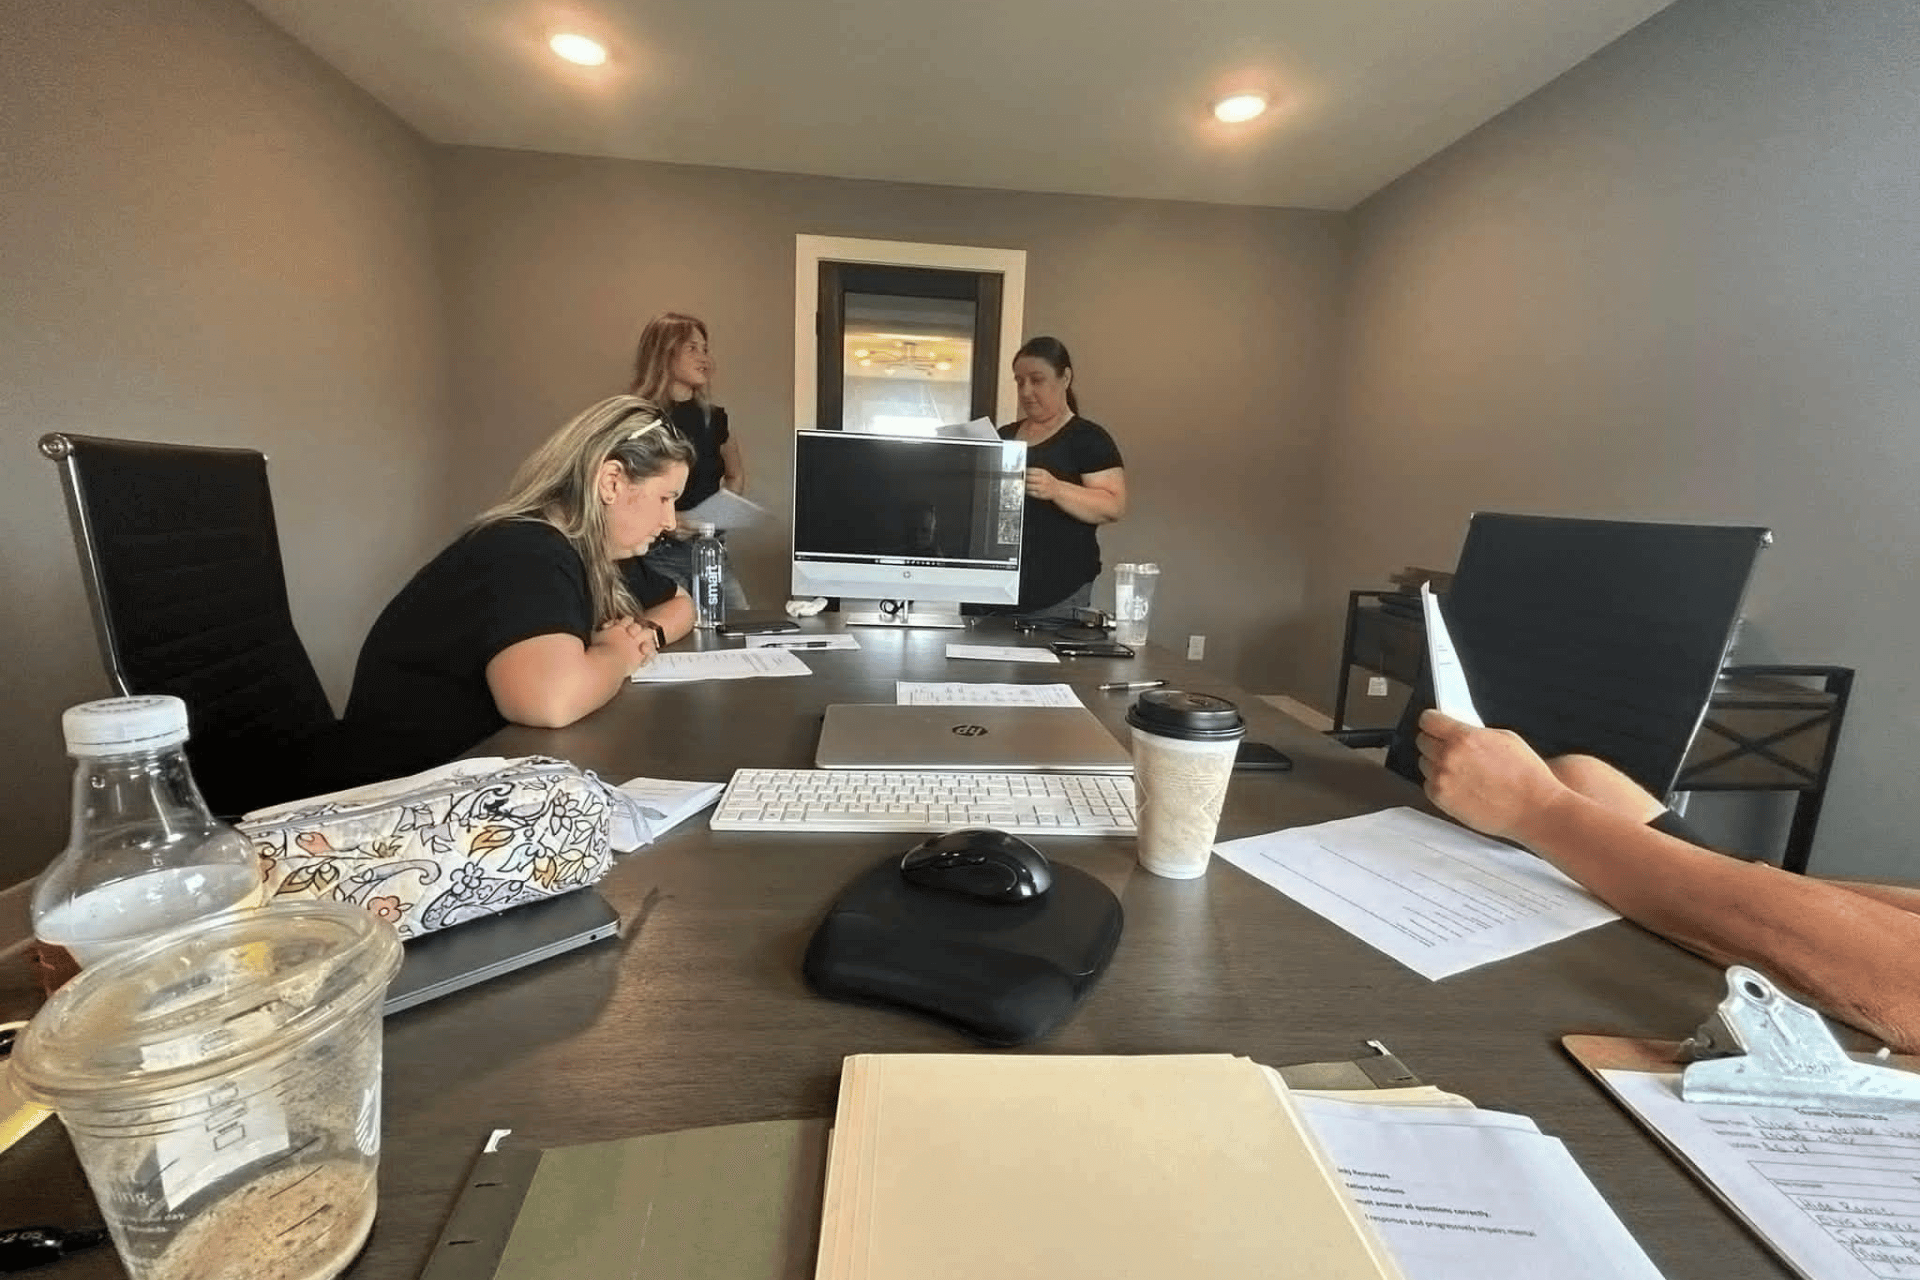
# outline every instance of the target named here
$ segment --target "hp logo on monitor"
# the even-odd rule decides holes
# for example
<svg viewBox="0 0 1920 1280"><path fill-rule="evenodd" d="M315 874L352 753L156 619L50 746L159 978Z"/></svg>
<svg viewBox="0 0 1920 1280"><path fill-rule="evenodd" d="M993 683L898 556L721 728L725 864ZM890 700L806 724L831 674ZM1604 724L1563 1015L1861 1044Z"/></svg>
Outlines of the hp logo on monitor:
<svg viewBox="0 0 1920 1280"><path fill-rule="evenodd" d="M962 724L952 727L951 732L956 735L966 737L973 737L984 736L988 731L984 726L973 724Z"/></svg>

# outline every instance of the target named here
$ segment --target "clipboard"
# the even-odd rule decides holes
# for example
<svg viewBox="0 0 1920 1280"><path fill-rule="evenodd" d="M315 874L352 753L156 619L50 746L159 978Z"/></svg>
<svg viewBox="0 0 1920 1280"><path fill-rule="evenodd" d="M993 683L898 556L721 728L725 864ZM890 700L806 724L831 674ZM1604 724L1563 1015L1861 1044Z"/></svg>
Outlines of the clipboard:
<svg viewBox="0 0 1920 1280"><path fill-rule="evenodd" d="M1729 997L1692 1040L1683 1042L1584 1035L1563 1036L1562 1046L1608 1093L1794 1273L1808 1280L1866 1280L1919 1267L1920 1229L1920 1055L1848 1055L1832 1038L1819 1014L1786 998L1760 975L1738 966L1728 972ZM1703 1075L1702 1098L1681 1095L1686 1072L1723 1063L1748 1068L1746 1082L1724 1094L1725 1069ZM1824 1098L1798 1095L1824 1073L1839 1080L1858 1072L1850 1092ZM1750 992L1756 981L1766 991L1764 1018L1746 1019L1756 1001ZM1817 1022L1826 1044L1794 1039L1808 1025L1799 1015ZM1753 1038L1745 1047L1726 1043L1728 1030ZM1791 1060L1783 1073L1769 1057L1781 1051Z"/></svg>

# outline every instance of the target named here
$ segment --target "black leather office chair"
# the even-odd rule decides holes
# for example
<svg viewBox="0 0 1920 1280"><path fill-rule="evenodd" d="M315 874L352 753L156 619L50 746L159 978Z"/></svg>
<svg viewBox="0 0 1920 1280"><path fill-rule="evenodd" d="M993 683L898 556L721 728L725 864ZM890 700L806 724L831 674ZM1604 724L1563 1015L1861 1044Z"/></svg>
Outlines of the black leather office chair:
<svg viewBox="0 0 1920 1280"><path fill-rule="evenodd" d="M192 734L187 750L197 780L214 811L229 815L326 789L331 780L336 718L291 618L264 455L259 452L50 434L40 440L40 451L59 465L104 666L119 694L176 694L187 703Z"/></svg>
<svg viewBox="0 0 1920 1280"><path fill-rule="evenodd" d="M1646 523L1480 513L1473 516L1443 611L1479 711L1487 724L1516 730L1544 757L1579 751L1605 759L1658 797L1669 797L1718 679L1757 554L1772 538L1764 528ZM1417 720L1433 702L1430 669L1425 667L1401 720L1386 743L1388 768L1418 782ZM1356 745L1354 734L1334 735Z"/></svg>

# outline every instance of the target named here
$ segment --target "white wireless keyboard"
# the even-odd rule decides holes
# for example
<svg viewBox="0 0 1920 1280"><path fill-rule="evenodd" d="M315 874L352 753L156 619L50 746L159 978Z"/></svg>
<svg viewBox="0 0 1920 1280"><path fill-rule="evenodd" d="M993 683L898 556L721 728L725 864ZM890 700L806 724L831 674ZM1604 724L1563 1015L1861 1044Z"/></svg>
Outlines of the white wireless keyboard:
<svg viewBox="0 0 1920 1280"><path fill-rule="evenodd" d="M831 832L943 832L968 826L989 826L1023 835L1135 835L1133 780L1130 775L885 771L740 769L733 776L709 823L716 830Z"/></svg>

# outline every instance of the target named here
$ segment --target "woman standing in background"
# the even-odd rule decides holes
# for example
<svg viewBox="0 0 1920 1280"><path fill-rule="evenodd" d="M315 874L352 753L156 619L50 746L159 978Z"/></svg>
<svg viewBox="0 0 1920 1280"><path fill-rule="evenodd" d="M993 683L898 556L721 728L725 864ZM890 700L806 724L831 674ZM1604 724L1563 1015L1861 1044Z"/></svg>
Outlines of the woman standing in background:
<svg viewBox="0 0 1920 1280"><path fill-rule="evenodd" d="M1028 444L1020 598L1014 617L1072 620L1076 609L1091 607L1092 586L1102 570L1096 528L1124 517L1128 497L1121 454L1109 433L1100 425L1079 416L1072 361L1065 345L1055 338L1042 335L1023 344L1012 363L1021 418L999 429L1000 437Z"/></svg>
<svg viewBox="0 0 1920 1280"><path fill-rule="evenodd" d="M713 369L707 329L702 319L670 311L650 319L638 342L631 393L658 406L681 436L692 446L696 457L676 509L684 513L711 497L722 487L743 496L747 485L743 453L730 431L725 409L711 404L708 395ZM691 591L694 525L683 518L672 532L658 540L646 556L646 565ZM729 607L744 608L747 604L736 574L729 572L726 578Z"/></svg>

